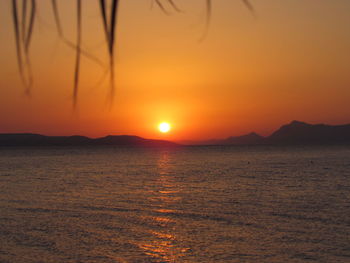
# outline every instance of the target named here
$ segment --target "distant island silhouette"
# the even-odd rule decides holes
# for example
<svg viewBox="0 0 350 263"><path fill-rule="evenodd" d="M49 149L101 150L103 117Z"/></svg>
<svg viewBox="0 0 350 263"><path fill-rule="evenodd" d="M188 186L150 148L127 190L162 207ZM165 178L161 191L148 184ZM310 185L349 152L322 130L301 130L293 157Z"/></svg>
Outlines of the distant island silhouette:
<svg viewBox="0 0 350 263"><path fill-rule="evenodd" d="M293 121L290 123L282 126L269 136L265 137L253 132L246 135L229 137L230 138L202 141L187 141L179 143L163 140L146 139L141 137L128 135L111 135L99 138L91 138L83 136L48 136L37 134L26 133L12 134L0 134L0 147L7 146L101 146L105 145L127 147L171 147L187 145L289 145L312 144L350 144L350 124L342 125L310 124L298 121Z"/></svg>
<svg viewBox="0 0 350 263"><path fill-rule="evenodd" d="M191 141L183 142L184 144L207 145L280 145L314 144L333 144L350 143L350 124L342 125L311 124L299 121L293 121L290 123L282 126L269 136L265 137L253 132L246 135L230 137L225 139L219 139L203 141Z"/></svg>
<svg viewBox="0 0 350 263"><path fill-rule="evenodd" d="M3 146L103 146L103 145L131 147L170 147L179 146L179 144L169 141L159 140L145 139L137 136L121 135L112 136L112 135L95 139L83 136L48 136L37 134L24 133L22 134L0 134L0 147Z"/></svg>

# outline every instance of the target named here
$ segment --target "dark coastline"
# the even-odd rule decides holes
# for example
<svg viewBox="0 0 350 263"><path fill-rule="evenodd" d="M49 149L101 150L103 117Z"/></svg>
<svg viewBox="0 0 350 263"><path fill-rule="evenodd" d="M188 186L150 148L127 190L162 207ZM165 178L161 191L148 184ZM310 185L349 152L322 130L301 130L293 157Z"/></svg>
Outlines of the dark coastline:
<svg viewBox="0 0 350 263"><path fill-rule="evenodd" d="M141 137L129 135L110 135L99 138L91 138L79 135L73 136L48 136L37 134L28 133L12 134L0 134L0 147L11 147L15 146L24 147L36 147L65 146L86 146L90 147L103 146L130 147L171 147L194 146L254 146L261 145L265 146L269 145L274 146L291 146L314 145L350 145L350 124L344 125L309 124L297 121L292 122L282 126L269 136L265 137L259 135L253 132L249 134L241 136L231 137L224 139L202 141L174 142L163 140L146 139Z"/></svg>

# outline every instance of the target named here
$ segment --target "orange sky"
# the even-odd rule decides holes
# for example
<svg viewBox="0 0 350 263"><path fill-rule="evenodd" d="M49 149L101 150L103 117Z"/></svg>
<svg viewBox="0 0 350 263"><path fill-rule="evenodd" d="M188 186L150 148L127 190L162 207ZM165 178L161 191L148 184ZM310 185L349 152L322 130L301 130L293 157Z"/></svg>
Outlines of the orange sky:
<svg viewBox="0 0 350 263"><path fill-rule="evenodd" d="M204 29L205 14L203 0L177 0L184 13L167 16L156 8L150 9L150 0L121 0L116 60L117 90L112 109L107 106L108 82L95 86L105 70L88 60L83 58L79 97L77 110L72 112L72 93L75 52L62 43L57 36L48 0L39 0L39 19L36 25L31 52L35 83L31 97L25 96L18 74L10 1L2 0L0 4L0 37L1 41L0 58L0 132L32 132L51 135L66 135L79 134L95 137L110 134L133 134L149 138L160 138L174 140L220 138L255 131L265 136L281 125L294 119L314 123L323 122L333 124L350 123L350 2L342 0L283 0L252 1L257 11L257 19L253 17L240 1L213 1L213 17L209 33L204 43L197 43ZM97 1L84 1L83 42L84 48L107 63L107 57ZM70 39L75 40L75 6L72 0L59 0L61 14L65 21L64 30ZM162 120L172 123L173 130L167 135L158 133L157 126Z"/></svg>

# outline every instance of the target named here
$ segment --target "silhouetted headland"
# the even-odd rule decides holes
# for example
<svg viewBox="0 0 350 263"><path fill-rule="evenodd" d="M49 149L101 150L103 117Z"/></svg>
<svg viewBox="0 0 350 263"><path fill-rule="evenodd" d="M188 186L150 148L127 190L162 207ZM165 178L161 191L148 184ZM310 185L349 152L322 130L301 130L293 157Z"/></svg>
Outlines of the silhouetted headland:
<svg viewBox="0 0 350 263"><path fill-rule="evenodd" d="M81 136L48 136L37 134L0 134L0 146L108 146L106 145L113 146L138 147L171 147L178 146L178 144L169 141L161 140L155 140L142 138L137 136L119 135L114 136L110 135L105 137L99 138L95 138L97 139Z"/></svg>
<svg viewBox="0 0 350 263"><path fill-rule="evenodd" d="M171 147L185 145L299 145L322 144L350 144L350 124L342 125L310 124L298 121L293 121L290 123L282 126L269 136L265 137L253 132L242 136L234 136L224 139L219 139L204 141L183 141L179 143L162 140L158 140L146 139L138 136L122 135L109 136L98 138L91 138L83 136L47 136L36 134L0 134L0 146L98 146L105 145L131 147Z"/></svg>
<svg viewBox="0 0 350 263"><path fill-rule="evenodd" d="M314 125L303 122L297 121L293 121L288 124L281 127L270 136L266 138L267 142L271 144L318 144L341 143L350 143L350 124L344 125L335 125L335 126L323 124L316 124Z"/></svg>
<svg viewBox="0 0 350 263"><path fill-rule="evenodd" d="M227 139L218 139L203 141L184 141L183 144L198 145L288 145L321 144L350 144L350 124L344 125L340 125L310 124L298 121L293 121L290 123L282 126L269 136L265 137L253 132L246 135L226 138Z"/></svg>

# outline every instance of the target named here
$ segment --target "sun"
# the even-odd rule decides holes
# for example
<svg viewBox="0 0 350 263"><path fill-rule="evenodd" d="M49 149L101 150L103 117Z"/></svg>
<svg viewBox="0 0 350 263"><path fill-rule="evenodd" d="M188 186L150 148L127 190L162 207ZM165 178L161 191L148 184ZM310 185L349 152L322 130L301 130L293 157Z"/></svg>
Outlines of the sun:
<svg viewBox="0 0 350 263"><path fill-rule="evenodd" d="M166 122L163 122L159 124L158 127L159 131L163 133L166 133L170 131L171 129L171 128L170 124Z"/></svg>

